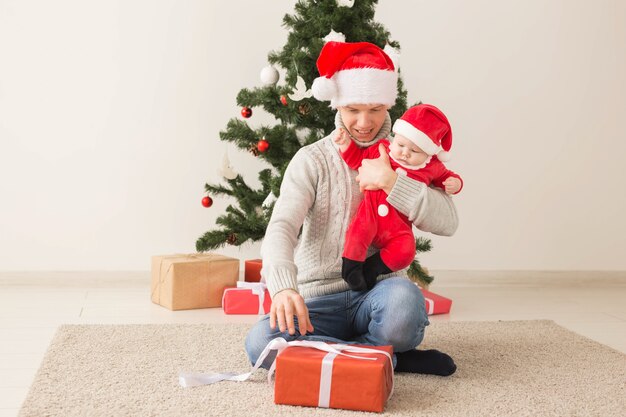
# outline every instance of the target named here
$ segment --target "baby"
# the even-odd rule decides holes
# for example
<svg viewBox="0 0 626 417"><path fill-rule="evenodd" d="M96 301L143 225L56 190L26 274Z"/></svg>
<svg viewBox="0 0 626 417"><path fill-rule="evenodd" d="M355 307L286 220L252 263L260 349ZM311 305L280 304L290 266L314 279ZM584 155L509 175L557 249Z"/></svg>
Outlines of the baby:
<svg viewBox="0 0 626 417"><path fill-rule="evenodd" d="M387 195L383 190L364 191L364 197L347 231L343 255L342 276L352 290L358 291L369 290L375 285L378 276L400 270L409 266L415 255L415 244L411 223L405 215L399 212L386 201ZM428 185L432 184L443 189L449 194L457 194L463 188L463 182L459 175L447 169L441 161L448 161L452 140L451 127L445 115L436 106L421 104L408 109L393 127L394 136L392 144L386 138L379 141L387 150L391 167L400 175L406 175ZM351 169L358 169L364 159L374 159L379 157L379 145L361 149L348 136L344 130L340 129L335 139L343 159ZM381 250L366 259L367 248L372 244Z"/></svg>

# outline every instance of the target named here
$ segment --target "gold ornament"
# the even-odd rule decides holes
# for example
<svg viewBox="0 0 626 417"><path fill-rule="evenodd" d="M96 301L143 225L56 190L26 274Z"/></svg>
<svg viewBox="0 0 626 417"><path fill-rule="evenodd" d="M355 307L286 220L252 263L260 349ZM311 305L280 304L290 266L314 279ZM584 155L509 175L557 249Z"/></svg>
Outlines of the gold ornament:
<svg viewBox="0 0 626 417"><path fill-rule="evenodd" d="M228 236L227 241L228 244L233 245L237 242L238 238L236 234L234 233L233 233Z"/></svg>
<svg viewBox="0 0 626 417"><path fill-rule="evenodd" d="M255 157L259 155L259 151L257 147L257 144L252 144L248 149L248 151L254 155Z"/></svg>
<svg viewBox="0 0 626 417"><path fill-rule="evenodd" d="M304 102L306 103L303 103L298 106L298 110L301 115L307 115L311 110L311 106L308 102Z"/></svg>

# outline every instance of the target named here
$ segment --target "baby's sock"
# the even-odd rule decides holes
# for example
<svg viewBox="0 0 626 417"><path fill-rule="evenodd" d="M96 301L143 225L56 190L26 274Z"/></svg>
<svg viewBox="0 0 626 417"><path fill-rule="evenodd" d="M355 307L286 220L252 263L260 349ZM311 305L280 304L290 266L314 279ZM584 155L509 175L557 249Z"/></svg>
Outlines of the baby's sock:
<svg viewBox="0 0 626 417"><path fill-rule="evenodd" d="M351 290L358 291L363 291L367 289L367 288L363 274L363 262L356 261L343 257L342 258L342 277L348 284Z"/></svg>
<svg viewBox="0 0 626 417"><path fill-rule="evenodd" d="M437 375L442 376L448 376L453 374L456 370L456 366L452 358L448 355L437 350L420 350L415 349L404 352L396 353L397 363L395 369L396 372L402 372Z"/></svg>
<svg viewBox="0 0 626 417"><path fill-rule="evenodd" d="M365 282L366 286L368 290L372 288L376 285L376 281L378 276L384 274L388 274L394 271L388 268L382 260L379 251L366 259L363 268L363 275Z"/></svg>

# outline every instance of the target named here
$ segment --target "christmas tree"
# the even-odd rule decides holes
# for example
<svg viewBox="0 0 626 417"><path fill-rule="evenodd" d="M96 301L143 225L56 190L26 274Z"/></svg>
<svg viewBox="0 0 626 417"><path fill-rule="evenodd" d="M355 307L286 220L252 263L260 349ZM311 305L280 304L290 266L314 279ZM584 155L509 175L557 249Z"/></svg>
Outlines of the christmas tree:
<svg viewBox="0 0 626 417"><path fill-rule="evenodd" d="M243 150L251 152L272 166L258 173L261 187L255 190L247 184L242 176L229 169L227 161L222 169L225 184L205 184L207 195L203 200L205 207L212 204L212 197L219 195L233 197L237 203L228 206L225 213L216 219L217 229L208 231L197 240L195 248L199 251L213 250L227 244L239 246L248 241L254 242L262 239L271 215L274 200L278 196L283 174L292 157L301 147L314 142L328 135L334 128L334 112L326 102L317 101L311 94L309 89L314 79L319 76L316 66L316 60L324 44L329 40L352 42L371 42L382 48L388 45L398 51L400 45L391 39L389 32L380 24L373 21L377 0L342 1L338 0L309 0L296 3L294 13L283 18L283 24L289 31L287 42L280 51L273 51L268 54L268 61L271 65L261 71L261 80L264 85L253 89L243 88L236 97L237 104L242 107L241 117L231 119L220 133L221 140L232 142ZM253 116L255 108L262 108L275 117L276 125L253 128L246 121ZM406 110L406 92L400 79L398 85L398 98L395 106L389 110L393 121ZM284 83L278 83L279 74L276 65L285 70Z"/></svg>
<svg viewBox="0 0 626 417"><path fill-rule="evenodd" d="M283 26L289 30L288 39L282 50L269 52L268 59L270 65L261 71L262 86L251 89L244 88L237 94L236 103L242 107L241 116L231 119L220 133L221 140L234 143L242 150L249 151L266 162L271 168L264 169L258 174L261 187L255 190L247 184L242 176L234 172L225 160L222 169L225 184L205 184L207 195L202 202L207 207L212 204L212 196L228 196L235 199L237 203L228 206L225 213L216 219L217 229L208 231L197 240L196 247L198 251L214 250L227 244L239 246L248 241L252 242L261 240L264 236L286 167L294 155L301 147L312 143L328 135L334 128L334 112L326 102L316 101L309 89L314 79L319 76L316 66L316 60L324 44L329 41L369 42L388 49L399 50L399 43L391 39L390 33L380 24L373 21L377 0L303 0L296 3L294 13L283 17ZM262 108L275 117L276 125L252 128L247 122L257 108ZM397 119L406 109L406 92L400 78L398 84L398 98L394 107L389 110L392 120ZM284 82L278 83L279 77L278 66L285 70Z"/></svg>

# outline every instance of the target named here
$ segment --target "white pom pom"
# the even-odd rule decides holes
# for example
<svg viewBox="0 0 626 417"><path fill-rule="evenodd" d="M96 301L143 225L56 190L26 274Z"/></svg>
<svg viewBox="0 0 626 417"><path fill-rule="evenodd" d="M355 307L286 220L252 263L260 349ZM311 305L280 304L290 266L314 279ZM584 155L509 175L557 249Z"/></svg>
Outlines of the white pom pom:
<svg viewBox="0 0 626 417"><path fill-rule="evenodd" d="M451 156L449 152L444 151L440 151L437 155L437 158L442 162L446 162L450 160L451 158Z"/></svg>
<svg viewBox="0 0 626 417"><path fill-rule="evenodd" d="M335 97L337 92L337 87L335 81L331 79L324 77L319 77L314 80L311 89L313 95L317 100L324 101L328 101Z"/></svg>

